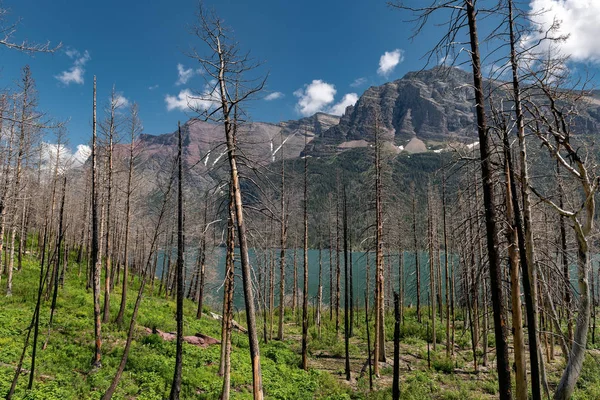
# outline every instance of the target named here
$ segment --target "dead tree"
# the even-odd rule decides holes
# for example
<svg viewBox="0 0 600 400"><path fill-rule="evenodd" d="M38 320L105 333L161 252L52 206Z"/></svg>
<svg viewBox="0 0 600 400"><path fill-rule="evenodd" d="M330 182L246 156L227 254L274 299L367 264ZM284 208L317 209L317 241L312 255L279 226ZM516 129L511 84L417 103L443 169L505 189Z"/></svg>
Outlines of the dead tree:
<svg viewBox="0 0 600 400"><path fill-rule="evenodd" d="M374 349L375 355L374 372L377 377L379 374L379 361L386 362L385 347L385 332L384 277L383 242L383 222L382 199L381 159L381 146L378 116L375 123L375 174L376 172L375 187L376 219L376 256L375 295L375 332Z"/></svg>
<svg viewBox="0 0 600 400"><path fill-rule="evenodd" d="M108 111L107 121L101 126L107 139L106 152L107 185L106 192L106 211L104 219L105 223L105 283L104 292L103 323L108 323L110 318L110 294L111 290L112 256L111 219L113 187L113 152L115 137L118 129L117 112L121 104L113 85Z"/></svg>
<svg viewBox="0 0 600 400"><path fill-rule="evenodd" d="M280 291L279 302L279 312L278 331L277 340L283 340L284 336L285 303L285 268L286 264L285 260L286 254L286 240L287 230L285 206L286 208L285 193L285 168L284 145L283 135L281 137L281 186L281 191L280 198L281 196L280 232L280 254L279 258L280 266L280 283L279 287Z"/></svg>
<svg viewBox="0 0 600 400"><path fill-rule="evenodd" d="M53 53L62 47L60 42L56 47L51 47L50 42L42 43L35 43L24 40L19 43L14 40L14 35L17 30L18 23L12 23L7 20L8 10L0 5L0 46L4 46L6 48L15 50L30 54L41 53Z"/></svg>
<svg viewBox="0 0 600 400"><path fill-rule="evenodd" d="M163 221L166 215L175 176L174 170L177 163L173 163L173 167L170 171L167 187L164 192L163 200L161 208L158 214L154 231L151 241L148 253L145 258L144 265L140 271L141 277L140 285L134 305L132 316L130 322L126 341L120 363L109 387L102 397L102 400L110 400L116 389L124 371L127 361L136 325L136 319L143 296L145 287L151 268L152 260L155 254L158 250L158 242L160 238Z"/></svg>
<svg viewBox="0 0 600 400"><path fill-rule="evenodd" d="M588 282L591 261L590 260L589 237L593 233L595 213L595 196L598 189L598 178L593 175L593 164L582 155L579 147L571 143L572 135L569 117L569 111L562 108L560 101L565 98L577 102L577 98L570 98L571 94L558 86L563 81L556 75L552 63L557 60L549 60L546 66L536 78L536 85L543 94L546 104L542 106L533 102L527 102L528 111L537 118L531 128L543 145L560 165L574 180L580 183L583 200L578 208L570 211L560 206L532 186L531 191L558 213L571 221L576 237L578 249L577 263L579 304L573 341L568 361L554 395L555 400L565 400L571 397L583 366L588 336L588 329L591 315L590 290Z"/></svg>
<svg viewBox="0 0 600 400"><path fill-rule="evenodd" d="M245 222L238 164L235 128L236 123L232 120L233 109L241 103L255 95L264 87L265 79L259 80L248 88L248 80L243 80L242 75L251 71L255 66L248 57L239 54L237 44L232 41L228 31L223 25L222 20L212 13L208 14L200 7L198 24L193 29L194 34L210 47L212 53L207 59L194 52L193 57L200 62L206 73L215 83L210 94L203 99L210 102L213 106L208 111L199 109L195 111L204 112L205 117L223 124L224 128L230 176L233 186L233 195L235 203L235 212L239 245L249 342L253 375L253 391L255 400L263 399L262 378L260 363L260 356L256 326L254 296L252 289L252 277L250 261L248 253L247 231ZM240 92L236 89L242 85ZM232 97L234 91L237 95Z"/></svg>
<svg viewBox="0 0 600 400"><path fill-rule="evenodd" d="M307 371L308 371L308 320L308 269L309 268L308 261L308 157L304 155L304 181L303 216L303 286L303 302L302 325L302 368ZM307 138L305 134L305 145L306 147Z"/></svg>
<svg viewBox="0 0 600 400"><path fill-rule="evenodd" d="M234 276L235 235L234 228L235 218L233 192L232 186L230 182L229 187L229 192L227 230L226 255L226 264L223 309L221 351L221 356L219 370L219 375L223 376L223 383L220 400L228 400L230 395L231 377L231 341L233 314Z"/></svg>
<svg viewBox="0 0 600 400"><path fill-rule="evenodd" d="M138 106L134 103L130 109L130 138L131 142L129 148L128 173L126 192L125 211L125 227L123 249L124 249L123 264L122 293L120 307L116 320L117 326L122 326L126 306L127 296L127 283L129 271L129 241L131 210L132 180L133 176L134 154L134 149L135 137L141 132L141 122L138 115Z"/></svg>
<svg viewBox="0 0 600 400"><path fill-rule="evenodd" d="M178 173L177 214L177 256L176 279L176 316L177 334L176 351L175 370L170 393L170 400L177 400L181 391L183 347L183 318L184 286L184 251L183 198L183 171L182 140L181 127L178 122L178 153L177 157Z"/></svg>
<svg viewBox="0 0 600 400"><path fill-rule="evenodd" d="M348 231L348 216L347 205L346 190L344 185L343 194L343 213L344 257L344 332L345 354L345 376L347 381L351 381L351 379L349 345L350 330L349 311L349 266Z"/></svg>
<svg viewBox="0 0 600 400"><path fill-rule="evenodd" d="M97 145L96 122L96 78L94 75L93 94L93 109L92 132L92 152L91 156L92 162L92 189L91 193L92 197L92 242L91 246L92 280L94 303L94 322L95 352L92 361L92 365L95 369L101 367L101 351L102 341L101 334L100 301L100 286L101 264L99 248L98 199L97 177L98 179L96 160L97 162Z"/></svg>
<svg viewBox="0 0 600 400"><path fill-rule="evenodd" d="M481 169L481 175L485 213L485 219L487 250L489 265L490 287L493 312L499 386L499 396L501 400L507 400L512 398L505 304L502 283L502 275L497 236L498 230L498 218L493 184L492 145L490 138L485 106L484 86L482 72L482 67L477 24L477 8L474 0L450 0L442 3L435 1L429 6L414 8L396 4L400 8L411 11L416 14L417 28L417 34L421 31L429 21L429 17L441 10L450 12L449 29L429 55L441 52L447 56L457 41L455 40L465 27L468 31L468 44L470 48L469 54L472 67L476 117Z"/></svg>

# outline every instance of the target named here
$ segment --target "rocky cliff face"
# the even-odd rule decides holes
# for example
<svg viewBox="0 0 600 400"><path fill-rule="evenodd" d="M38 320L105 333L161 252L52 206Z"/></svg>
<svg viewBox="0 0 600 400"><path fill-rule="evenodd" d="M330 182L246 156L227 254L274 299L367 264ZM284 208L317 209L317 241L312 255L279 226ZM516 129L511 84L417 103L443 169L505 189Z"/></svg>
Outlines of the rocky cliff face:
<svg viewBox="0 0 600 400"><path fill-rule="evenodd" d="M363 139L371 142L378 128L380 136L383 140L390 141L399 146L405 146L411 139L447 141L451 136L457 140L468 140L476 135L472 100L473 94L470 84L472 75L458 68L437 67L430 70L408 73L401 79L368 89L359 99L354 107L349 107L338 125L323 134L321 139L314 142L309 151L324 154L332 151L343 142Z"/></svg>
<svg viewBox="0 0 600 400"><path fill-rule="evenodd" d="M401 79L368 89L353 107L349 107L338 125L325 132L308 146L306 152L314 156L325 156L358 144L372 142L377 128L382 140L392 142L399 150L426 151L422 143L456 142L471 143L477 139L472 86L472 74L458 68L441 66L428 70L408 73ZM600 93L594 93L578 106L579 116L574 119L576 133L591 134L600 133ZM486 92L493 88L496 94L501 95L503 90L509 90L510 86L504 86L500 83L487 82ZM507 101L504 107L510 107Z"/></svg>

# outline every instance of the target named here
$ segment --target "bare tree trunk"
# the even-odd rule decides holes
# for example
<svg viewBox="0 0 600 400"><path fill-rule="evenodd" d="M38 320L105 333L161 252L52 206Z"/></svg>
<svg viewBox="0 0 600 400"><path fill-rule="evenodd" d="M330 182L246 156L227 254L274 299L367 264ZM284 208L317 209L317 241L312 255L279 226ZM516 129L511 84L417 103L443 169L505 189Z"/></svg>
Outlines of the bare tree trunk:
<svg viewBox="0 0 600 400"><path fill-rule="evenodd" d="M206 236L208 228L208 191L205 196L204 212L203 216L204 224L201 240L200 247L199 274L198 297L198 304L196 316L197 319L200 319L202 315L202 311L204 300L204 296L206 260Z"/></svg>
<svg viewBox="0 0 600 400"><path fill-rule="evenodd" d="M322 246L319 242L319 269L318 282L317 303L316 318L317 332L319 339L321 336L321 331L322 309L322 296L323 292L322 279Z"/></svg>
<svg viewBox="0 0 600 400"><path fill-rule="evenodd" d="M94 322L95 352L92 361L93 368L97 368L101 367L101 348L102 344L101 331L100 304L100 283L101 267L99 247L98 205L97 173L96 156L97 158L96 139L96 78L94 75L93 96L93 120L92 159L92 249L91 253L92 271L92 280L94 303Z"/></svg>
<svg viewBox="0 0 600 400"><path fill-rule="evenodd" d="M442 188L442 207L443 229L444 251L444 262L445 284L445 301L446 323L446 357L449 358L451 353L451 340L450 318L450 287L449 264L447 223L446 196L446 177L444 173L443 177Z"/></svg>
<svg viewBox="0 0 600 400"><path fill-rule="evenodd" d="M309 269L308 260L308 157L304 157L304 187L303 216L304 227L303 234L304 241L303 244L303 254L304 258L303 273L303 306L302 329L302 368L308 372L308 356L307 352L308 330L308 267ZM306 147L307 139L305 134L305 145Z"/></svg>
<svg viewBox="0 0 600 400"><path fill-rule="evenodd" d="M280 226L280 254L279 258L280 264L280 283L279 288L280 292L279 301L279 312L278 331L277 340L283 340L284 338L285 302L285 268L286 264L285 260L286 254L286 220L285 205L286 207L285 198L285 168L284 145L283 135L281 138L281 203Z"/></svg>
<svg viewBox="0 0 600 400"><path fill-rule="evenodd" d="M344 186L343 193L343 212L344 258L344 331L345 353L345 376L347 381L351 381L351 379L349 345L349 332L350 328L349 313L349 273L348 269L349 265L348 254L348 219L347 206L346 191Z"/></svg>
<svg viewBox="0 0 600 400"><path fill-rule="evenodd" d="M394 292L394 306L395 312L394 335L394 349L393 372L392 395L392 400L400 400L400 388L399 384L400 378L400 324L401 321L400 314L399 296L398 293Z"/></svg>
<svg viewBox="0 0 600 400"><path fill-rule="evenodd" d="M375 374L379 376L379 366L377 361L386 362L385 349L385 334L384 283L383 246L383 234L382 195L381 170L380 160L381 154L381 145L379 135L379 129L378 122L376 119L375 134L375 164L376 176L375 183L376 217L376 277L375 281L376 285L375 314L376 314L375 329L375 339L374 348L376 360L375 365Z"/></svg>
<svg viewBox="0 0 600 400"><path fill-rule="evenodd" d="M295 321L298 302L298 284L297 279L298 281L297 270L297 236L294 243L293 264L293 282L292 305L292 314Z"/></svg>
<svg viewBox="0 0 600 400"><path fill-rule="evenodd" d="M329 223L328 223L329 249L329 318L331 322L333 319L334 300L333 281L333 236L331 230L331 219L330 221L331 214L331 210L329 210L328 215L328 219ZM332 203L332 197L330 192L329 197L329 202L330 208Z"/></svg>
<svg viewBox="0 0 600 400"><path fill-rule="evenodd" d="M420 307L421 295L420 268L420 260L417 239L416 211L416 199L415 186L414 182L411 182L412 207L413 227L414 250L415 264L416 288L416 310L417 320L420 324L421 320L421 311Z"/></svg>
<svg viewBox="0 0 600 400"><path fill-rule="evenodd" d="M223 376L223 385L220 400L228 400L230 395L231 377L231 342L233 309L234 281L234 264L235 244L234 221L235 217L234 210L234 203L232 187L230 183L229 216L227 226L227 237L226 270L223 309L221 351L221 358L219 370L219 375Z"/></svg>
<svg viewBox="0 0 600 400"><path fill-rule="evenodd" d="M112 263L111 218L113 172L113 142L116 129L115 113L118 106L118 102L114 86L113 87L110 108L110 116L108 130L108 147L107 151L108 155L107 166L107 194L105 222L105 227L106 231L105 236L105 278L103 318L103 323L108 323L110 319L110 299L111 285Z"/></svg>
<svg viewBox="0 0 600 400"><path fill-rule="evenodd" d="M178 167L178 186L177 209L177 248L176 287L176 303L177 307L176 312L177 336L176 349L175 370L170 393L170 400L178 400L181 390L182 372L183 342L183 313L184 289L184 241L183 210L183 181L182 137L180 124L178 122L178 155L177 159Z"/></svg>
<svg viewBox="0 0 600 400"><path fill-rule="evenodd" d="M340 303L341 297L340 293L341 281L340 277L341 273L340 262L340 192L339 175L339 171L337 171L336 194L336 247L335 251L336 257L336 286L335 309L335 322L336 334L340 333L339 332L340 320Z"/></svg>
<svg viewBox="0 0 600 400"><path fill-rule="evenodd" d="M275 258L274 251L272 248L268 250L270 254L269 267L269 340L273 340L274 316L274 288L275 280L274 282L275 268ZM273 238L274 234L273 229L271 229L271 235Z"/></svg>
<svg viewBox="0 0 600 400"><path fill-rule="evenodd" d="M128 173L125 209L125 234L123 248L124 248L123 265L122 294L120 308L116 320L117 326L122 327L127 299L127 281L129 270L129 238L130 216L132 185L134 146L135 137L139 128L138 108L136 103L131 107L131 120L130 139ZM154 281L152 273L152 283Z"/></svg>
<svg viewBox="0 0 600 400"><path fill-rule="evenodd" d="M367 359L369 370L369 390L372 391L373 389L373 373L372 369L371 346L369 320L368 314L369 312L368 291L366 288L365 293L365 326L367 338ZM367 286L368 289L368 283ZM368 256L368 251L367 254ZM368 277L368 272L367 275Z"/></svg>
<svg viewBox="0 0 600 400"><path fill-rule="evenodd" d="M158 242L160 235L160 228L166 212L168 202L173 185L174 175L172 170L169 181L164 197L161 210L157 222L151 242L148 254L142 270L139 271L141 275L141 280L132 315L122 357L117 370L109 387L102 397L102 400L110 400L116 389L126 365L136 325L136 319L143 296L144 291L148 276L148 272L150 272L152 260L154 255L157 251Z"/></svg>
<svg viewBox="0 0 600 400"><path fill-rule="evenodd" d="M64 235L64 211L65 205L66 185L67 179L65 175L63 181L61 204L59 214L59 228L58 239L56 245L55 253L56 255L54 271L54 284L50 316L48 326L48 331L46 340L42 346L42 350L45 350L50 336L54 314L56 309L59 281L59 270L61 259L61 253Z"/></svg>
<svg viewBox="0 0 600 400"><path fill-rule="evenodd" d="M506 326L506 316L503 289L501 283L501 273L497 239L497 218L495 206L492 173L491 147L489 141L488 130L484 105L483 81L481 67L475 5L472 0L465 0L466 13L469 29L470 42L476 105L476 111L480 152L482 181L486 221L487 241L487 249L489 264L491 293L494 321L496 349L497 357L496 356L499 384L499 396L501 400L507 400L512 398L510 372Z"/></svg>
<svg viewBox="0 0 600 400"><path fill-rule="evenodd" d="M432 333L433 349L436 352L436 308L435 293L436 293L434 257L435 252L433 244L434 240L433 225L433 211L432 206L433 196L431 192L431 185L429 182L428 187L428 230L429 252L429 269L430 291L430 296L429 296Z"/></svg>
<svg viewBox="0 0 600 400"><path fill-rule="evenodd" d="M524 334L523 330L521 298L520 294L519 263L517 236L513 206L511 179L512 178L511 169L511 162L510 145L508 139L507 132L504 132L503 142L504 146L506 194L506 214L509 225L507 229L508 251L510 271L512 314L513 343L514 351L514 365L516 388L516 400L527 400L528 396L526 364Z"/></svg>

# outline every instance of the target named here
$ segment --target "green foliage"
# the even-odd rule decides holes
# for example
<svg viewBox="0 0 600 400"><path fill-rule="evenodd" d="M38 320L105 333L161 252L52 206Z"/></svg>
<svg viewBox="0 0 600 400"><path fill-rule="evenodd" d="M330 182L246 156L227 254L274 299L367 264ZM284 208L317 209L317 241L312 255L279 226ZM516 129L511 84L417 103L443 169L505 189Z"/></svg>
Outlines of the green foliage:
<svg viewBox="0 0 600 400"><path fill-rule="evenodd" d="M439 388L430 375L425 372L419 371L408 376L401 388L401 399L406 400L419 400L433 397L433 393L439 392Z"/></svg>
<svg viewBox="0 0 600 400"><path fill-rule="evenodd" d="M437 371L442 373L449 374L453 373L454 369L454 362L451 358L447 358L444 356L436 355L432 360L431 364L433 369Z"/></svg>
<svg viewBox="0 0 600 400"><path fill-rule="evenodd" d="M108 388L123 354L126 332L120 331L114 323L102 324L103 348L102 368L91 372L90 363L93 351L93 305L91 292L85 291L85 276L77 277L78 266L73 264L66 276L64 289L60 289L54 323L50 333L47 350L40 350L47 328L51 302L42 302L35 383L32 391L26 391L27 376L21 376L14 399L97 399ZM113 399L129 399L158 400L168 396L174 368L175 342L164 341L159 335L145 333L144 327L175 331L175 301L159 297L147 286L137 319L137 325L125 370ZM264 391L270 399L311 399L315 398L350 399L342 386L329 374L315 370L307 372L298 368L300 357L294 349L294 342L272 342L261 346ZM15 273L13 297L0 296L0 393L6 393L14 376L14 368L21 353L26 329L30 323L36 296L39 276L39 266L33 258L27 257L22 271ZM201 348L184 344L182 398L218 399L222 386L222 378L217 375L220 356L220 345ZM252 376L247 336L234 332L232 339L232 399L251 399ZM205 316L200 320L195 319L196 305L186 300L184 308L184 335L192 335L198 332L220 339L221 322ZM139 284L137 277L130 287L129 303L126 309L124 326L128 326ZM116 316L119 307L120 287L116 287L111 305L111 315ZM30 345L23 368L30 369Z"/></svg>
<svg viewBox="0 0 600 400"><path fill-rule="evenodd" d="M47 349L38 351L35 383L31 391L26 391L27 377L22 375L14 399L98 399L110 383L122 356L126 333L113 323L103 324L103 367L95 371L90 371L90 361L93 350L93 311L91 293L85 290L85 276L77 277L78 266L74 265L66 277L65 286L60 290L54 324L50 332ZM343 360L345 353L342 325L336 333L335 322L324 317L320 336L314 324L309 330L309 366L320 369L300 370L300 328L290 310L286 310L286 340L261 343L261 362L265 395L271 399L328 399L335 400L390 399L389 377L393 371L389 364L381 367L382 380L376 379L374 392L368 391L368 376L360 377L355 387L343 382ZM460 350L452 360L445 357L445 326L439 321L437 338L440 347L436 353L431 349L431 370L427 370L427 341L432 339L424 323L417 322L414 308L407 308L401 330L402 365L410 363L411 369L401 371L401 399L486 399L497 396L498 384L493 370L481 374L477 380L466 380L454 370L471 368L470 332L462 332L462 324L456 324L456 342ZM158 400L168 396L174 368L175 344L145 331L144 327L175 331L175 301L158 296L148 287L141 306L128 361L114 399ZM27 257L22 271L15 272L13 297L0 296L0 394L6 393L14 376L14 368L20 356L26 331L30 323L36 296L39 270L36 261ZM217 374L220 357L220 346L210 346L206 348L184 345L182 398L218 399L222 386L222 379ZM251 399L252 376L247 337L234 331L232 338L232 399ZM600 366L592 349L585 362L573 399L600 399ZM184 308L185 335L192 335L198 332L220 339L220 321L205 316L200 320L195 319L196 305L186 300ZM365 311L358 311L355 315L360 324L354 328L354 336L350 340L350 353L353 363L362 363L366 356L366 330L363 324ZM47 335L50 301L45 301L41 308L39 350ZM127 327L139 282L134 278L125 317ZM110 313L116 317L119 305L119 288L115 289ZM551 382L557 382L561 362L549 369ZM390 339L393 331L393 319L389 313L386 317L386 333ZM23 368L30 369L31 345L27 351ZM236 315L236 320L244 322L244 312ZM331 365L321 365L321 358L328 359ZM493 335L490 331L488 341L493 346ZM374 334L371 322L371 340Z"/></svg>

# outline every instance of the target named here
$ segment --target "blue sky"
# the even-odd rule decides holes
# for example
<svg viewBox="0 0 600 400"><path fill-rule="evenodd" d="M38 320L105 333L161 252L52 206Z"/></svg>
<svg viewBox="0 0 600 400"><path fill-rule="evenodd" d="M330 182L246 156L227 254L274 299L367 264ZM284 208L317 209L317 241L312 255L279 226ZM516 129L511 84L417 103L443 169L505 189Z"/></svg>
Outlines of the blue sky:
<svg viewBox="0 0 600 400"><path fill-rule="evenodd" d="M177 108L187 90L201 90L204 84L203 77L195 72L200 66L183 53L195 44L204 53L198 39L188 33L189 26L195 22L196 0L154 1L4 0L3 6L10 9L9 19L22 18L16 38L40 42L63 43L62 49L53 55L39 54L33 57L0 48L0 87L10 87L19 76L21 66L30 64L39 91L40 109L61 120L70 119L68 127L71 147L88 141L90 136L92 77L97 76L99 105L106 104L113 83L127 102L138 102L146 133L158 134L174 131L178 120L186 120L188 116ZM424 67L423 55L439 35L434 27L411 42L412 24L404 22L409 16L388 7L385 1L309 0L294 2L275 0L208 0L204 3L216 11L234 31L242 49L249 50L254 58L264 62L262 72L270 72L266 94L276 99L253 101L247 108L253 120L274 122L301 117L319 110L339 113L368 87L399 78L409 71ZM569 18L567 29L578 29L587 34L597 23L591 22L581 28L581 15L598 15L600 2L593 0L531 0L532 5L558 7L563 3L571 3L558 11ZM579 60L593 63L600 59L600 51L587 48ZM585 7L597 9L595 14Z"/></svg>

